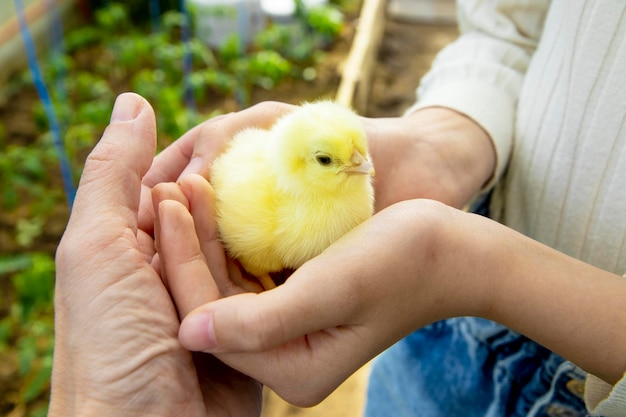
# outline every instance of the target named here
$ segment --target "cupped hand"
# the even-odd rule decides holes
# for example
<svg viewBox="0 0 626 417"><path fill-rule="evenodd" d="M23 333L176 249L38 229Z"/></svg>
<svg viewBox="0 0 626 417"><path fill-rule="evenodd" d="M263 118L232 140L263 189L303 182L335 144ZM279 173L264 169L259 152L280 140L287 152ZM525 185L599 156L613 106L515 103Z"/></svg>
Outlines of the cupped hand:
<svg viewBox="0 0 626 417"><path fill-rule="evenodd" d="M376 170L375 182L376 210L381 210L396 202L418 198L434 199L459 208L466 204L492 176L495 166L495 152L488 134L477 124L467 117L453 110L444 108L425 108L404 117L384 118L362 118L366 129L370 151ZM269 128L281 117L295 109L293 105L277 102L263 102L242 111L216 117L207 121L193 129L158 156L144 183L149 186L166 181L173 181L192 172L210 178L210 164L225 148L235 134L248 127ZM145 224L152 224L151 218Z"/></svg>
<svg viewBox="0 0 626 417"><path fill-rule="evenodd" d="M143 177L139 215L139 227L152 236L155 222L155 214L151 191L157 185L163 183L174 182L189 174L194 173L209 178L211 162L225 149L228 143L237 133L246 128L253 127L268 129L279 117L293 110L295 106L279 102L265 102L235 113L224 114L207 120L191 129L157 155L145 176Z"/></svg>
<svg viewBox="0 0 626 417"><path fill-rule="evenodd" d="M70 415L233 416L256 415L260 413L261 388L257 382L234 371L210 355L194 356L180 344L177 337L179 322L177 311L158 271L153 268L154 243L151 236L142 229L139 221L141 182L152 163L156 139L154 114L147 102L134 94L124 94L118 98L109 125L102 138L87 159L68 226L57 251L57 274L55 298L55 323L56 331L50 409L49 415ZM204 300L218 298L217 287L213 283L202 294Z"/></svg>
<svg viewBox="0 0 626 417"><path fill-rule="evenodd" d="M300 268L281 287L260 293L241 293L212 302L197 295L198 284L194 277L218 277L229 281L229 268L225 267L222 252L205 258L201 248L213 240L215 225L211 223L212 192L209 185L200 176L189 176L185 193L191 200L191 214L186 206L176 201L162 201L159 206L160 251L172 295L184 318L178 336L184 346L195 351L210 351L225 363L267 385L289 402L303 406L318 403L364 363L414 329L444 317L475 313L484 306L482 296L473 297L471 293L489 294L479 283L456 285L454 271L438 274L440 265L457 263L461 269L463 253L452 247L443 252L439 240L447 234L454 235L460 222L458 216L473 216L432 201L416 200L397 204L377 214ZM206 216L197 211L201 205Z"/></svg>

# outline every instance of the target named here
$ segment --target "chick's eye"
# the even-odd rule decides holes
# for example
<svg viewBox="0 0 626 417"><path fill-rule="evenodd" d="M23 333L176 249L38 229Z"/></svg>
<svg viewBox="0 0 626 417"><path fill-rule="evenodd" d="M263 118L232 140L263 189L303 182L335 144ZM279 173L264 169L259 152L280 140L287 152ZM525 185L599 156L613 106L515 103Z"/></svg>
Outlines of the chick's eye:
<svg viewBox="0 0 626 417"><path fill-rule="evenodd" d="M318 155L316 157L316 161L321 165L323 166L327 166L331 164L332 161L330 157L326 155Z"/></svg>

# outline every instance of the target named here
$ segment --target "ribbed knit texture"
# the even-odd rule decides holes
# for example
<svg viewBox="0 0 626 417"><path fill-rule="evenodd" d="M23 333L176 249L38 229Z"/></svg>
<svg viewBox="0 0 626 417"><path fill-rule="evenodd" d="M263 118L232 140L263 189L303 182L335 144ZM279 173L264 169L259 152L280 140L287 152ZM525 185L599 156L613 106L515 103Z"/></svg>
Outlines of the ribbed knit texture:
<svg viewBox="0 0 626 417"><path fill-rule="evenodd" d="M585 1L581 0L527 1L464 0L458 2L461 37L441 52L418 89L418 102L408 112L428 106L446 106L468 115L489 132L497 151L497 171L493 183L502 178L496 185L492 205L494 218L515 229L562 252L619 275L626 273L626 3L622 0ZM593 414L609 417L626 416L626 380L622 379L615 387L603 386L596 378L590 378L587 389L599 397L588 402Z"/></svg>
<svg viewBox="0 0 626 417"><path fill-rule="evenodd" d="M505 181L498 191L504 202L503 222L529 236L570 255L609 271L622 274L626 271L626 27L626 1L568 1L554 1L546 22L544 35L529 67L521 93L518 108L514 149Z"/></svg>

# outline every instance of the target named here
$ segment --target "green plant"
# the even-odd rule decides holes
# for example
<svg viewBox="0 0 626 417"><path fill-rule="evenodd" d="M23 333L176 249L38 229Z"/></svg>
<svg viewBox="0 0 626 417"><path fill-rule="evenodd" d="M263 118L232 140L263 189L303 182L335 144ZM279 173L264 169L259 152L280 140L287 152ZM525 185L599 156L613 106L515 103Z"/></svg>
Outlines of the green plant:
<svg viewBox="0 0 626 417"><path fill-rule="evenodd" d="M269 50L264 50L253 54L249 58L249 72L253 83L266 89L270 89L284 80L287 76L291 74L292 68L291 64L277 52Z"/></svg>
<svg viewBox="0 0 626 417"><path fill-rule="evenodd" d="M17 371L21 379L16 406L30 403L38 398L45 397L48 391L52 363L54 332L52 313L53 307L54 276L55 272L54 260L50 255L42 253L29 253L29 254L5 256L0 257L0 277L10 277L12 285L14 299L9 309L9 314L0 321L0 347L5 350L11 342L17 347ZM45 415L46 409L45 405L34 410L30 415Z"/></svg>
<svg viewBox="0 0 626 417"><path fill-rule="evenodd" d="M332 41L340 34L344 26L344 15L337 6L329 5L322 5L308 9L304 7L301 1L296 1L296 23L292 25L273 24L255 36L255 44L258 49L277 52L286 59L297 64L302 70L319 58L320 52L327 48ZM295 75L301 76L301 73Z"/></svg>
<svg viewBox="0 0 626 417"><path fill-rule="evenodd" d="M338 36L343 28L344 24L344 17L342 12L337 7L330 5L322 5L309 9L306 18L307 24L312 28L314 32L329 41Z"/></svg>
<svg viewBox="0 0 626 417"><path fill-rule="evenodd" d="M66 52L71 54L79 50L93 46L102 40L102 35L98 28L91 25L87 25L70 31L65 37L65 44Z"/></svg>
<svg viewBox="0 0 626 417"><path fill-rule="evenodd" d="M128 31L132 25L127 8L123 4L114 2L105 7L98 9L95 13L95 17L96 23L99 29L105 32L109 35Z"/></svg>
<svg viewBox="0 0 626 417"><path fill-rule="evenodd" d="M4 125L1 121L0 124L0 147L4 147L6 143L6 130Z"/></svg>
<svg viewBox="0 0 626 417"><path fill-rule="evenodd" d="M45 199L50 183L46 184L46 178L48 167L56 164L56 156L51 148L41 141L41 147L35 147L15 145L6 146L0 154L0 188L2 192L2 207L8 211L12 210L23 204L40 197ZM34 203L36 207L41 207L44 211L48 204L40 206L40 202ZM39 210L28 210L33 213Z"/></svg>

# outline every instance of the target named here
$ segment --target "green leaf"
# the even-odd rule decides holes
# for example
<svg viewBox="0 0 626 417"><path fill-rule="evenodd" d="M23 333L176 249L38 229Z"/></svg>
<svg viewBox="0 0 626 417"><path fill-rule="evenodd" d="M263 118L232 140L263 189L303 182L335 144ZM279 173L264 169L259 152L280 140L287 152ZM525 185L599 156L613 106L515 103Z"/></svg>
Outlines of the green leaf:
<svg viewBox="0 0 626 417"><path fill-rule="evenodd" d="M23 401L27 403L35 399L40 395L48 390L50 382L52 367L52 355L48 355L41 359L39 365L26 380L25 384L22 388L21 396Z"/></svg>
<svg viewBox="0 0 626 417"><path fill-rule="evenodd" d="M32 245L36 238L42 234L44 223L44 219L40 216L30 218L21 218L17 220L16 225L16 241L20 246L27 247Z"/></svg>
<svg viewBox="0 0 626 417"><path fill-rule="evenodd" d="M12 279L18 302L23 308L22 317L28 317L38 308L42 308L52 306L54 290L55 272L55 266L54 259L49 254L41 253L29 253L32 264L30 268L23 269L14 275Z"/></svg>
<svg viewBox="0 0 626 417"><path fill-rule="evenodd" d="M0 256L0 276L3 275L12 274L31 268L33 264L31 255L27 254L18 254L16 255Z"/></svg>
<svg viewBox="0 0 626 417"><path fill-rule="evenodd" d="M10 316L0 319L0 352L5 351L9 344L9 340L13 333L13 322Z"/></svg>
<svg viewBox="0 0 626 417"><path fill-rule="evenodd" d="M344 25L344 15L338 8L331 5L321 5L319 6L313 7L308 11L307 20L308 25L316 32L330 39L333 39L339 35Z"/></svg>
<svg viewBox="0 0 626 417"><path fill-rule="evenodd" d="M117 3L110 3L107 7L100 9L95 12L95 16L96 22L100 28L104 29L112 33L120 33L121 30L130 27L130 22L128 12L123 4Z"/></svg>
<svg viewBox="0 0 626 417"><path fill-rule="evenodd" d="M249 70L253 79L268 79L270 82L270 88L277 84L290 74L292 68L290 63L278 53L274 51L260 51L250 57L250 63Z"/></svg>
<svg viewBox="0 0 626 417"><path fill-rule="evenodd" d="M241 40L241 37L236 34L231 34L233 35L228 36L219 49L219 55L226 65L235 60L236 60L245 55L245 52L243 48L243 44Z"/></svg>

